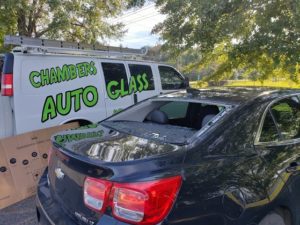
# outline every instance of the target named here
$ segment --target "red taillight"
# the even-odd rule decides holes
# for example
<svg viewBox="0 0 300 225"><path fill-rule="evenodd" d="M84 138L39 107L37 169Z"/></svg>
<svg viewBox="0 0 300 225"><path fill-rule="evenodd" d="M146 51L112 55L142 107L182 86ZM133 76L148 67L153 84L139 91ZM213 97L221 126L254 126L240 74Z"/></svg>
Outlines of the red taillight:
<svg viewBox="0 0 300 225"><path fill-rule="evenodd" d="M13 96L13 74L2 74L1 87L1 92L2 96Z"/></svg>
<svg viewBox="0 0 300 225"><path fill-rule="evenodd" d="M93 195L92 203L88 204L86 202L86 191L84 191L84 200L86 205L94 210L104 212L105 208L103 205L107 205L111 206L114 217L122 221L133 224L144 225L157 224L165 218L169 212L175 200L180 187L182 180L181 176L177 176L153 181L131 183L115 183L92 178L87 178L84 185L84 190L86 190L86 185L93 186L90 191L99 194ZM110 192L110 198L106 197ZM92 207L91 204L97 205Z"/></svg>
<svg viewBox="0 0 300 225"><path fill-rule="evenodd" d="M86 206L94 210L102 212L104 211L109 195L109 194L112 184L111 182L97 179L88 177L85 181L84 186L84 202Z"/></svg>

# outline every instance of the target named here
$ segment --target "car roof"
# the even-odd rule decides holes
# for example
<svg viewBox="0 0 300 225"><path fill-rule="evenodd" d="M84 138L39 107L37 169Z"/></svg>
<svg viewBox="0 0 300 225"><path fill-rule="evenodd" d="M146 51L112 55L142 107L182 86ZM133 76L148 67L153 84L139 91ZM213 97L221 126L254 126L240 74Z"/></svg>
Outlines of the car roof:
<svg viewBox="0 0 300 225"><path fill-rule="evenodd" d="M300 89L290 89L268 88L244 87L211 87L207 88L196 89L190 88L184 91L173 92L168 94L161 95L157 98L162 99L166 99L190 101L208 101L216 103L231 105L238 105L260 98L271 101L276 98L282 96L300 93Z"/></svg>

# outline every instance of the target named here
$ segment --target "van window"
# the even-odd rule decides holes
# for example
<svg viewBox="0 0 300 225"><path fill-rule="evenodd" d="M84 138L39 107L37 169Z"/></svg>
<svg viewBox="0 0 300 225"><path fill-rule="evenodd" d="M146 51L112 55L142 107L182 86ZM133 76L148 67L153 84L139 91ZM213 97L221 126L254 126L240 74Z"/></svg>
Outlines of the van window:
<svg viewBox="0 0 300 225"><path fill-rule="evenodd" d="M162 89L164 90L168 90L181 89L185 87L185 83L183 78L174 68L166 66L158 66L159 70L161 79Z"/></svg>
<svg viewBox="0 0 300 225"><path fill-rule="evenodd" d="M155 89L154 84L153 74L152 71L151 66L147 65L133 64L129 64L129 68L131 76L136 78L134 79L137 81L138 77L141 77L142 79L146 78L149 84L147 90L153 90ZM139 89L140 84L139 82L136 82L137 86L138 91Z"/></svg>
<svg viewBox="0 0 300 225"><path fill-rule="evenodd" d="M102 67L103 69L106 86L112 81L115 81L122 86L124 85L124 89L127 90L128 90L128 81L126 72L124 64L120 63L102 63ZM113 85L111 90L113 93L118 86L117 85Z"/></svg>

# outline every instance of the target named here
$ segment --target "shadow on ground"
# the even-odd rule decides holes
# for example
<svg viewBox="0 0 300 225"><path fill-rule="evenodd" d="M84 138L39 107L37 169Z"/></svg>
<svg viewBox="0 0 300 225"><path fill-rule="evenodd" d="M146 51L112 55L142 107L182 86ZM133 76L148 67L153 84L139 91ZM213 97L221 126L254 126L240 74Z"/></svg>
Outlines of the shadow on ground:
<svg viewBox="0 0 300 225"><path fill-rule="evenodd" d="M18 203L1 210L0 211L0 224L3 225L13 225L11 224L18 225L37 225L35 203L35 197L31 197Z"/></svg>

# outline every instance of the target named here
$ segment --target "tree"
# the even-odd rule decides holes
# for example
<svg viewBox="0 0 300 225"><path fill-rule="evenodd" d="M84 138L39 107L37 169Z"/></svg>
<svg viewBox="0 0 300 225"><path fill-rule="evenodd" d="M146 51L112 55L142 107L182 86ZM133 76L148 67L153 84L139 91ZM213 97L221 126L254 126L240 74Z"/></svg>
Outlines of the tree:
<svg viewBox="0 0 300 225"><path fill-rule="evenodd" d="M106 18L114 17L118 15L122 10L131 7L135 7L143 4L138 0L79 0L0 0L0 38L3 44L3 34L13 34L22 35L30 37L43 37L73 41L84 41L88 43L94 43L108 37L113 37L117 38L123 35L124 32L122 23L110 24Z"/></svg>
<svg viewBox="0 0 300 225"><path fill-rule="evenodd" d="M167 15L166 20L155 27L153 32L160 34L165 43L163 47L175 56L177 56L188 49L193 49L201 55L201 60L193 62L194 66L205 67L213 61L218 61L215 69L212 78L221 79L230 76L235 69L246 69L249 73L254 70L259 70L259 80L267 79L279 70L284 74L288 74L293 78L300 76L300 72L297 65L299 61L300 49L300 0L212 0L208 1L202 0L197 1L189 0L157 0L156 5L161 8L161 12Z"/></svg>

